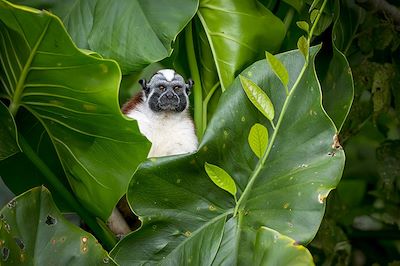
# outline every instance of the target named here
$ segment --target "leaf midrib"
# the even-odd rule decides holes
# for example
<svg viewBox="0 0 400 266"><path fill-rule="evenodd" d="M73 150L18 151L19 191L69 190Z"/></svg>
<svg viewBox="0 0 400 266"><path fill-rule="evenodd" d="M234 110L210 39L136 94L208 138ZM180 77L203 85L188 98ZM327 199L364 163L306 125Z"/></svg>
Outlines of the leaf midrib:
<svg viewBox="0 0 400 266"><path fill-rule="evenodd" d="M22 70L16 86L15 92L10 105L10 112L11 112L13 116L15 116L19 106L21 98L24 88L25 81L30 70L31 65L34 58L37 50L43 40L45 35L46 35L48 29L51 21L51 16L47 21L47 22L42 32L38 38L35 44L31 50L28 58Z"/></svg>
<svg viewBox="0 0 400 266"><path fill-rule="evenodd" d="M279 131L282 121L285 116L286 111L288 107L288 104L291 100L293 93L297 88L300 81L302 79L306 69L309 66L310 60L306 60L304 65L300 73L288 95L283 105L276 127L274 131L267 149L260 160L258 162L253 172L245 189L239 199L236 205L234 214L235 216L241 207L243 201L245 203L249 193L252 189L254 183L262 169L269 155L275 141L276 136Z"/></svg>

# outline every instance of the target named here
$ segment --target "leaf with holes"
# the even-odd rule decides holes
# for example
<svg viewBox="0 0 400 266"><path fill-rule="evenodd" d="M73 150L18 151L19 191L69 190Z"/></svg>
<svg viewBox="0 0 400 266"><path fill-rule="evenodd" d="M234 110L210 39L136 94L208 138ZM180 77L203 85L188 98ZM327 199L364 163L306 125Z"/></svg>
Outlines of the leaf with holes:
<svg viewBox="0 0 400 266"><path fill-rule="evenodd" d="M149 143L139 132L136 122L125 119L119 110L118 99L118 91L121 75L118 65L114 61L106 60L85 53L76 48L57 17L47 12L15 6L4 1L0 1L0 37L2 41L0 52L3 66L0 70L1 87L0 94L10 101L9 111L15 115L20 108L24 108L34 115L44 126L56 150L70 184L76 195L89 211L106 220L119 199L125 192L129 180L139 163L146 158ZM17 116L16 124L20 123Z"/></svg>
<svg viewBox="0 0 400 266"><path fill-rule="evenodd" d="M0 252L0 260L7 265L99 265L106 264L115 265L115 264L98 242L92 235L67 221L56 207L48 190L43 187L37 187L26 192L20 195L8 203L0 212L0 237L1 241Z"/></svg>
<svg viewBox="0 0 400 266"><path fill-rule="evenodd" d="M241 73L242 77L250 78L274 102L276 125L275 130L264 115L249 101L239 78L222 94L218 108L208 126L197 153L156 159L144 162L135 174L129 186L127 197L129 203L142 222L142 228L122 239L112 251L111 256L121 265L145 264L176 265L199 265L206 260L211 265L252 265L265 260L276 265L284 265L297 259L305 264L312 264L312 258L304 248L293 243L308 243L316 234L324 213L326 196L338 183L344 167L344 152L339 148L332 157L332 140L336 132L335 126L325 112L321 104L321 92L314 68L314 59L319 47L312 47L306 67L304 56L298 50L276 55L289 72L288 95L266 60L256 62ZM215 185L204 170L205 161L217 166L232 174L237 188L237 201L229 194ZM249 130L256 122L265 125L271 133L267 149L260 159L255 156L247 140Z"/></svg>

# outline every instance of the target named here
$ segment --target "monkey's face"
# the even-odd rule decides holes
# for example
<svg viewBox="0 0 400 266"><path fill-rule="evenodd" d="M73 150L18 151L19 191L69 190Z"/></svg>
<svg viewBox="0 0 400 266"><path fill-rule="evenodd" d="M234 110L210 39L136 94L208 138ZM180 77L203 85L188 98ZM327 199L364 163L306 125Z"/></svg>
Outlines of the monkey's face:
<svg viewBox="0 0 400 266"><path fill-rule="evenodd" d="M158 71L150 80L150 82L146 84L146 80L141 80L140 83L142 85L146 95L148 105L152 111L157 112L181 112L185 110L188 106L188 95L193 84L193 81L189 80L187 85L182 76L176 73L172 70L167 69Z"/></svg>

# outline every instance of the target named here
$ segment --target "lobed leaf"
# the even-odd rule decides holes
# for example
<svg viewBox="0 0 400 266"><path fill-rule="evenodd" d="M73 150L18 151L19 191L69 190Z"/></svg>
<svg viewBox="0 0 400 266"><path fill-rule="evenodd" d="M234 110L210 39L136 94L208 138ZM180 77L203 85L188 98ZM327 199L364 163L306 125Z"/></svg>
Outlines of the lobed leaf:
<svg viewBox="0 0 400 266"><path fill-rule="evenodd" d="M239 75L240 81L242 85L242 87L246 94L248 98L261 113L267 118L271 121L274 119L274 107L271 101L268 96L259 86L249 79L241 75Z"/></svg>
<svg viewBox="0 0 400 266"><path fill-rule="evenodd" d="M264 126L258 123L256 123L251 127L250 132L248 138L248 142L252 150L256 155L260 159L266 150L268 145L268 129Z"/></svg>
<svg viewBox="0 0 400 266"><path fill-rule="evenodd" d="M230 175L223 169L215 165L206 162L205 165L205 170L208 175L213 182L219 187L228 192L236 198L237 189L234 181Z"/></svg>
<svg viewBox="0 0 400 266"><path fill-rule="evenodd" d="M333 56L327 60L321 60L321 62L317 62L322 69L327 67L327 71L322 76L320 73L321 84L323 91L323 103L326 110L334 122L339 132L343 126L351 107L354 95L354 86L353 82L352 71L345 55L348 44L344 40L351 40L359 23L361 18L359 13L354 14L345 2L341 6L336 1L335 8L335 19L332 32L332 40ZM323 63L327 66L322 66Z"/></svg>
<svg viewBox="0 0 400 266"><path fill-rule="evenodd" d="M255 156L248 143L246 132L256 123L264 124L271 130L267 118L253 106L242 89L240 78L236 79L231 88L222 94L217 111L210 122L197 153L172 157L161 158L143 163L133 177L127 195L128 202L142 221L142 227L122 240L111 252L111 256L121 265L144 264L179 265L200 265L205 257L212 259L212 265L250 265L255 250L280 254L278 265L284 265L291 257L307 264L313 264L305 249L286 247L294 242L286 241L284 252L269 252L288 238L278 236L280 242L262 249L263 241L256 242L257 235L263 239L268 239L269 232L257 231L264 226L301 243L307 243L314 237L319 227L325 208L324 199L332 188L338 183L344 167L344 152L339 148L332 157L332 139L336 132L334 125L322 108L320 87L315 73L313 62L318 48L312 47L310 51L310 60L304 69L304 56L298 50L276 55L288 70L290 93L288 97L283 89L265 90L274 103L278 121L269 142L268 147L262 162ZM261 88L282 88L281 82L277 78L264 59L248 67L241 75L251 76L253 81ZM215 185L204 170L205 162L212 162L230 173L236 173L232 176L237 187L237 202L227 193ZM212 228L213 245L209 246L208 240L203 241L198 237ZM186 249L195 245L199 248L197 256L187 256ZM216 226L221 220L225 221L223 226Z"/></svg>

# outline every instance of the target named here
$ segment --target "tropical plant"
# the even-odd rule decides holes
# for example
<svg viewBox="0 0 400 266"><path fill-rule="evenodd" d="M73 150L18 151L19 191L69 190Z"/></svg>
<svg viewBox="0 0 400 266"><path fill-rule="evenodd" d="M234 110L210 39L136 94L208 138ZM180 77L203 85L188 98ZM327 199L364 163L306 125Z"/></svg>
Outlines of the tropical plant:
<svg viewBox="0 0 400 266"><path fill-rule="evenodd" d="M353 94L351 70L342 51L346 33L339 15L340 1L241 1L182 0L166 1L74 1L73 5L64 1L20 0L12 2L51 10L41 11L0 0L0 54L1 58L0 109L0 175L10 189L18 195L1 210L0 235L0 259L9 264L52 262L97 263L186 265L313 264L312 256L304 246L312 240L318 231L325 209L325 199L341 178L345 159L338 137L351 106ZM146 66L154 63L173 68L194 79L196 85L193 92L193 113L200 144L198 151L192 154L144 160L150 144L139 132L136 122L125 118L119 110L118 92L128 91L125 85L147 71ZM105 226L105 222L118 201L125 193L131 208L142 223L141 227L118 242ZM321 49L316 36L325 32L333 22L332 52L323 48L322 53L333 54L319 60L317 55ZM65 220L60 212L76 212L89 228L85 231ZM89 232L93 233L110 255L99 246ZM34 188L43 183L54 196L54 203L46 187ZM34 231L26 224L33 220L36 226Z"/></svg>

